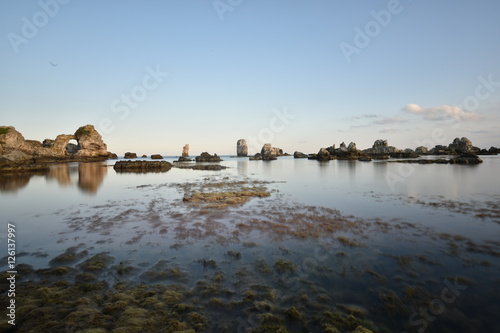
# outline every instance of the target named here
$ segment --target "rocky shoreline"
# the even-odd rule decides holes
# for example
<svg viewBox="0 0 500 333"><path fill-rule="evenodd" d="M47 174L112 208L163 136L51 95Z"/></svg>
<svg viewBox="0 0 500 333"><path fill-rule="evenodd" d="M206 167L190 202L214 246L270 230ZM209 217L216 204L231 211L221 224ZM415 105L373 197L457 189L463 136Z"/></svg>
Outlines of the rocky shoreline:
<svg viewBox="0 0 500 333"><path fill-rule="evenodd" d="M60 134L54 140L46 138L43 142L32 140L26 140L23 135L12 126L0 126L0 173L7 174L25 172L48 172L50 164L70 162L99 162L119 158L116 154L109 152L102 138L93 125L86 125L77 129L74 134ZM346 145L343 141L337 149L334 144L325 148L320 148L318 152L307 154L297 151L293 154L294 158L306 158L321 161L338 160L357 160L363 162L369 162L373 160L387 160L391 158L411 160L399 160L393 162L427 164L433 163L440 164L478 164L483 162L477 155L496 155L500 153L500 149L495 147L484 149L474 146L467 137L456 138L448 146L438 145L430 149L423 146L418 147L414 150L409 148L399 149L393 146L389 146L387 140L377 139L371 148L361 150L357 148L356 143L352 142ZM251 160L273 161L282 156L291 156L280 148L274 147L269 142L263 145L261 151L253 155L248 156L248 147L246 139L238 139L236 146L237 157L247 157ZM140 170L154 170L165 171L164 164L159 164L152 161L142 161L126 165L119 162L115 166L115 170L134 169L140 164ZM198 163L218 163L222 161L218 155L204 152L193 159ZM190 162L194 160L189 157L189 143L183 146L181 157L175 162ZM204 170L222 170L222 166L194 166L188 165L181 168ZM456 155L456 158L446 159L418 159L421 155L429 156ZM123 155L125 159L138 159L137 153L127 152ZM163 156L159 154L152 154L151 159L162 160Z"/></svg>

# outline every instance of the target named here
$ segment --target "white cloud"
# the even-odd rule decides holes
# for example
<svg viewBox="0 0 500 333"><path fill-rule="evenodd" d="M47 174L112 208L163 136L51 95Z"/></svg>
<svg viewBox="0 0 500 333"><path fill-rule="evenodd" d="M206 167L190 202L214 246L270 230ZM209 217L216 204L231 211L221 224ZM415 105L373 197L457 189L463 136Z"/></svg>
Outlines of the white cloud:
<svg viewBox="0 0 500 333"><path fill-rule="evenodd" d="M423 108L421 106L414 104L408 104L402 109L406 112L417 115L422 115L424 119L433 121L450 119L471 120L478 120L482 119L481 115L475 112L466 111L463 108L446 105L438 106L437 107Z"/></svg>
<svg viewBox="0 0 500 333"><path fill-rule="evenodd" d="M408 121L399 117L386 117L380 120L373 121L372 124L380 124L385 125L390 124L403 123Z"/></svg>
<svg viewBox="0 0 500 333"><path fill-rule="evenodd" d="M379 131L379 133L394 133L402 131L399 129L390 128L386 128L384 129Z"/></svg>

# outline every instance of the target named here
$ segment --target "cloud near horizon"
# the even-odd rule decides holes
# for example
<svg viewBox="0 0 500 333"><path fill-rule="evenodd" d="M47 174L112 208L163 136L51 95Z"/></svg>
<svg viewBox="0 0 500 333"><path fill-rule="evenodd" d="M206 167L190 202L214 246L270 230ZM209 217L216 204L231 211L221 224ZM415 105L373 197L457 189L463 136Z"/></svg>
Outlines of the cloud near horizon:
<svg viewBox="0 0 500 333"><path fill-rule="evenodd" d="M461 108L448 105L436 106L438 107L423 108L416 104L407 104L403 109L405 112L417 115L422 115L425 120L429 120L434 121L450 119L471 120L478 120L483 119L481 115L475 112L467 111Z"/></svg>

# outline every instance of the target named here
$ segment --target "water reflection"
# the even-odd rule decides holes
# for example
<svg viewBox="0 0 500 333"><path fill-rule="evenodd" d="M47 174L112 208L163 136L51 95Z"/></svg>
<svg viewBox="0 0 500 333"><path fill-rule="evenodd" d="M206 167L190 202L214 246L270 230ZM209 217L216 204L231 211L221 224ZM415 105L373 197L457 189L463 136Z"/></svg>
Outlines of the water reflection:
<svg viewBox="0 0 500 333"><path fill-rule="evenodd" d="M25 174L18 174L0 175L0 192L11 193L16 193L20 189L27 186L33 174L29 174L23 173Z"/></svg>
<svg viewBox="0 0 500 333"><path fill-rule="evenodd" d="M76 172L76 168L72 167L70 172L70 168L69 164L65 163L66 164L61 164L53 165L50 170L46 177L47 180L55 180L57 181L59 185L66 186L71 184L71 177L70 173L77 173Z"/></svg>
<svg viewBox="0 0 500 333"><path fill-rule="evenodd" d="M12 194L25 187L29 184L30 180L33 176L44 176L47 181L55 180L62 187L66 187L76 185L84 193L91 194L95 194L107 175L107 166L100 162L95 163L83 163L75 164L71 163L57 164L51 166L50 170L47 174L43 173L26 173L16 174L0 175L0 193Z"/></svg>
<svg viewBox="0 0 500 333"><path fill-rule="evenodd" d="M95 194L97 190L102 183L104 178L107 174L107 165L100 163L80 163L78 167L78 173L79 177L78 184L79 189L86 193Z"/></svg>

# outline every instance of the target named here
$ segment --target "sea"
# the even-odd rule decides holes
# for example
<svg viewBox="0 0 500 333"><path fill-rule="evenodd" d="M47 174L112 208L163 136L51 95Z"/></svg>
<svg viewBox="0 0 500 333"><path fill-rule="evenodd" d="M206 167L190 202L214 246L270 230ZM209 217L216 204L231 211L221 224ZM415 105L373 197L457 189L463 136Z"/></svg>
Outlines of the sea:
<svg viewBox="0 0 500 333"><path fill-rule="evenodd" d="M471 165L401 163L394 159L367 162L343 160L321 161L281 157L274 161L251 161L247 158L222 156L223 171L176 168L160 173L118 173L112 168L116 160L99 163L68 163L52 165L49 174L0 175L0 234L3 280L8 271L16 271L16 325L1 323L4 331L91 332L445 332L500 332L500 156L480 156L484 163ZM9 283L3 281L1 304L9 304ZM15 240L15 256L8 254L9 239ZM164 161L174 162L175 157L166 155Z"/></svg>

